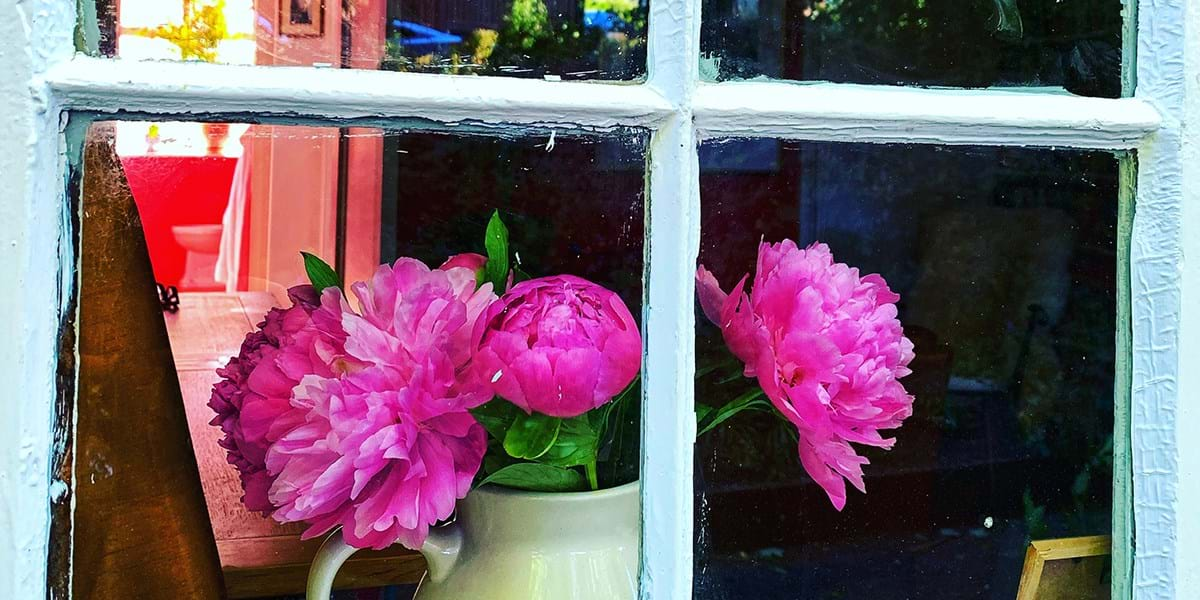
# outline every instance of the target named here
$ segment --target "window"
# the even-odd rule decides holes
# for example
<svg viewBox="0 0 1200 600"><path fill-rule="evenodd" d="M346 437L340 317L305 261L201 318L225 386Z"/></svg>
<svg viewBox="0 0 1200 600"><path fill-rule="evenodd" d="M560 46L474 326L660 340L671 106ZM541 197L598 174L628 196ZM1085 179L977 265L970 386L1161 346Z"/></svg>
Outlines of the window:
<svg viewBox="0 0 1200 600"><path fill-rule="evenodd" d="M1098 295L1099 311L1114 311L1112 371L1096 375L1077 364L1063 374L1098 377L1088 385L1112 385L1112 586L1116 597L1185 595L1194 590L1176 576L1176 563L1192 551L1174 541L1186 508L1176 508L1180 448L1193 417L1174 418L1183 389L1197 377L1181 367L1196 327L1181 317L1181 273L1196 278L1194 265L1181 271L1182 154L1184 69L1182 24L1196 22L1179 1L1127 6L1118 41L1109 2L1055 8L1087 15L1059 38L1048 34L1029 44L1011 42L1015 26L1042 35L1066 17L1019 14L1013 2L963 3L973 8L994 4L989 17L930 19L919 11L967 11L915 1L903 36L876 47L892 49L920 36L966 31L993 17L1003 59L975 70L933 60L914 73L893 53L874 57L849 24L840 30L817 20L863 3L718 3L659 0L637 6L647 22L628 35L627 68L605 67L597 50L584 59L574 49L561 62L492 62L471 72L502 76L507 65L533 78L451 77L465 59L433 52L396 61L439 66L375 73L383 58L373 55L367 66L344 62L337 19L345 15L330 4L293 3L286 21L256 22L297 40L336 41L302 60L255 61L256 66L149 62L121 59L97 23L115 22L111 2L82 11L81 55L71 56L72 3L46 1L37 27L20 30L18 40L40 50L27 72L45 86L37 101L22 97L17 113L38 117L15 125L33 144L13 152L34 152L33 175L15 183L24 195L12 239L27 243L18 272L28 284L9 308L33 313L21 335L21 360L5 370L29 390L31 414L14 420L29 455L49 466L54 482L24 484L39 501L20 506L12 539L41 539L51 530L50 585L64 594L69 586L70 505L80 482L72 478L69 446L74 374L71 327L62 328L66 352L59 353L47 336L74 318L76 251L55 145L59 113L66 114L65 152L76 174L86 125L94 121L235 122L262 125L433 131L532 132L539 136L609 135L631 128L648 132L642 313L645 338L642 469L642 597L653 598L705 597L707 574L695 574L694 523L694 453L697 340L694 279L696 261L712 252L711 207L750 200L729 200L719 178L734 179L748 171L799 169L803 178L781 176L754 192L800 186L770 210L803 209L799 237L833 234L854 247L868 230L838 231L840 219L855 216L833 191L857 182L818 165L826 158L896 166L912 156L997 179L991 204L1044 207L1046 188L1086 189L1084 203L1064 208L1082 239L1111 251L1112 285ZM35 558L14 555L15 597L40 596L41 546L20 542ZM928 175L900 176L890 166L875 174L875 185L920 190ZM1084 29L1122 48L1120 85L1113 84L1112 53L1082 42ZM414 20L434 32L397 24L397 37L459 35L440 25ZM757 44L735 33L713 33L719 21L761 31ZM741 166L719 152L726 139L753 139L736 154ZM846 82L797 84L772 80L728 81L759 76ZM1063 86L1064 90L990 88L1009 84ZM935 56L962 45L958 38L936 48L918 47ZM630 80L621 85L555 80L577 78ZM56 293L62 301L39 312L29 307ZM386 36L390 15L375 20L371 35ZM904 233L911 222L879 222L877 226ZM980 89L907 88L896 84L967 86ZM44 491L52 491L53 530L45 512ZM1054 59L1025 64L1021 53L1044 58L1050 44ZM982 186L969 172L947 180ZM58 359L63 375L56 384L48 366ZM922 255L881 255L880 264ZM645 66L632 45L644 38ZM803 23L798 30L778 31L781 23ZM721 64L702 58L701 49L715 53ZM627 20L603 17L604 27ZM369 69L332 69L318 63ZM1104 411L1092 416L1108 425Z"/></svg>
<svg viewBox="0 0 1200 600"><path fill-rule="evenodd" d="M101 47L106 56L212 62L232 64L328 66L411 72L490 75L573 80L627 80L645 76L647 0L454 0L446 2L426 0L357 0L341 3L301 0L278 3L243 0L186 0L166 4L149 0L100 0L96 7L101 19L114 22L117 27L102 32Z"/></svg>
<svg viewBox="0 0 1200 600"><path fill-rule="evenodd" d="M1120 0L1062 3L1019 3L1012 0L948 2L935 0L904 0L885 4L859 0L806 0L793 4L762 0L730 2L715 0L703 3L702 51L713 59L717 77L722 80L750 78L761 75L791 79L880 84L906 84L968 87L997 86L1053 86L1086 96L1119 97L1122 65L1122 13Z"/></svg>
<svg viewBox="0 0 1200 600"><path fill-rule="evenodd" d="M88 482L78 490L74 528L76 569L90 573L104 548L121 545L137 527L113 527L100 508L119 502L126 517L155 521L152 498L175 505L180 518L202 522L201 534L212 538L228 595L240 599L303 593L307 566L318 553L322 539L300 541L300 523L279 523L250 509L237 468L229 461L210 401L220 373L271 309L289 307L296 288L308 282L301 250L327 259L350 285L374 280L378 266L406 257L436 268L453 255L483 249L483 234L494 210L504 219L520 272L536 277L566 272L614 291L637 316L642 285L645 135L634 130L598 135L495 134L396 129L198 123L152 123L159 133L134 145L122 135L146 123L102 121L88 127L80 221L79 391L75 421L78 476ZM345 566L339 587L376 588L417 584L425 570L421 556L398 545L383 551L361 553ZM597 465L597 485L612 488L637 479L638 402L626 398L608 422L619 459ZM147 469L187 478L187 471L162 458L173 447L170 459L188 465L178 454L194 454L204 502L198 511L186 502L196 491L180 485L131 487L110 475ZM169 589L202 597L203 568L193 563L179 565L169 577ZM224 147L200 152L169 137L171 131L204 130ZM173 422L163 406L181 407L189 436L172 438ZM159 539L190 548L197 540L168 529ZM111 570L144 563L143 555L105 560ZM107 358L137 354L140 367ZM160 447L151 457L119 448ZM140 326L120 325L113 313L123 313ZM136 399L163 395L149 407ZM140 543L150 552L157 541Z"/></svg>
<svg viewBox="0 0 1200 600"><path fill-rule="evenodd" d="M754 268L758 241L792 238L802 247L817 241L828 243L836 259L885 277L898 296L899 319L916 350L903 384L915 397L913 413L894 434L897 441L890 451L863 446L866 494L848 488L845 508L834 511L824 490L797 470L794 428L769 414L735 418L698 441L695 479L697 512L695 598L790 598L935 597L1017 598L1027 541L1109 535L1112 525L1115 327L1119 171L1117 157L1107 152L1021 148L714 139L700 145L702 216L700 262L728 287ZM696 402L716 406L756 390L756 383L719 368L697 380ZM697 320L697 364L719 364L724 347L719 329L703 317Z"/></svg>

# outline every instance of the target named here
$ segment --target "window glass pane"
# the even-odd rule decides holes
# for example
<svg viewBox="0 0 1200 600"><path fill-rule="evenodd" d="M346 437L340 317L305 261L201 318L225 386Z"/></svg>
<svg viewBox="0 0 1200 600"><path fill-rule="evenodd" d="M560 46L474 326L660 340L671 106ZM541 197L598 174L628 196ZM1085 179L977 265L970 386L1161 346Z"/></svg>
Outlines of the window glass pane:
<svg viewBox="0 0 1200 600"><path fill-rule="evenodd" d="M616 585L634 598L637 578L639 428L645 133L627 130L599 136L513 130L485 135L409 130L232 124L113 122L94 125L87 139L81 214L80 374L76 460L81 483L75 511L75 591L129 591L109 597L163 597L178 581L131 575L162 554L122 555L119 563L91 560L124 540L150 538L182 548L212 547L230 597L272 597L304 593L305 574L324 536L300 540L310 524L318 534L332 523L321 511L404 506L420 482L419 521L442 522L456 514L461 527L516 527L479 518L508 511L463 508L470 502L508 502L537 517L518 525L550 532L563 523L584 523L595 510L611 527L564 546L559 538L545 540L547 561L560 565L546 573L509 561L511 584L558 586L580 574L566 563L600 545L606 563L572 586ZM386 549L356 554L344 568L340 585L389 589L363 598L408 597L425 570L424 558L402 546L421 547L423 528L397 524L356 542ZM597 501L529 512L522 490L553 485L556 492L600 490ZM538 453L500 435L529 419L517 404L522 402L556 434ZM344 302L303 287L315 278L301 251L323 259L344 281ZM552 474L502 479L466 494L469 486L515 463L535 464ZM326 473L330 505L296 499L319 473ZM472 585L488 567L475 564L443 585ZM337 474L334 456L358 459L355 475ZM203 563L183 571L190 585L204 581ZM528 363L543 359L552 369L544 374ZM513 545L503 537L471 543ZM202 527L170 525L183 516ZM500 228L506 230L507 248L497 246ZM492 274L504 256L510 266ZM311 426L325 433L306 439Z"/></svg>
<svg viewBox="0 0 1200 600"><path fill-rule="evenodd" d="M1011 0L815 0L704 0L701 45L711 63L708 75L720 80L762 77L874 84L895 84L970 87L999 86L1056 86L1081 95L1115 97L1120 93L1122 6L1121 0L1079 0L1067 2L1030 2Z"/></svg>
<svg viewBox="0 0 1200 600"><path fill-rule="evenodd" d="M705 143L701 149L702 238L699 260L726 293L748 272L745 308L714 302L717 324L698 313L696 399L702 414L740 398L754 410L742 411L700 437L696 449L696 598L953 598L1010 599L1016 596L1029 543L1108 534L1111 528L1117 194L1117 160L1109 153L1049 150L724 140ZM1072 585L1084 586L1080 597L1108 597L1108 556L1087 561ZM901 427L889 428L907 413L903 394L886 385L906 362L911 373L898 380L915 399ZM828 468L832 465L853 479L859 467L854 452L870 461L861 465L866 494ZM852 274L830 266L815 242L826 243L835 261L860 270ZM911 357L891 325L895 313L914 349ZM760 244L794 240L799 249L775 247L760 255ZM868 274L879 274L900 299L893 301ZM890 452L874 433L896 439ZM780 410L797 410L788 421Z"/></svg>
<svg viewBox="0 0 1200 600"><path fill-rule="evenodd" d="M193 60L234 64L324 66L414 72L493 75L542 78L621 80L641 78L645 72L645 37L648 0L345 0L341 2L319 0L96 0L101 30L103 55L148 60Z"/></svg>

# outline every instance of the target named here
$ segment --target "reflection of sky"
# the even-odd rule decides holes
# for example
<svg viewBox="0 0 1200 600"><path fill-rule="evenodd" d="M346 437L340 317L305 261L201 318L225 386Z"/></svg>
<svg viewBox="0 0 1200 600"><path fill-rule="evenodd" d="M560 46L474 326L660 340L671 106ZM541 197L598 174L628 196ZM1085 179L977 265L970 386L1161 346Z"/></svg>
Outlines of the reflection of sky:
<svg viewBox="0 0 1200 600"><path fill-rule="evenodd" d="M152 154L163 156L206 156L208 140L204 133L203 125L195 122L175 122L124 121L116 123L116 149L119 156L138 156ZM239 157L243 150L240 139L249 126L244 124L231 124L223 149L222 155L228 157ZM151 126L158 126L158 141L152 146L147 139Z"/></svg>
<svg viewBox="0 0 1200 600"><path fill-rule="evenodd" d="M120 35L118 42L119 57L136 60L180 60L179 48L167 40L129 31L155 28L162 25L181 23L183 18L183 0L119 0ZM207 141L200 123L158 123L159 141L152 146L147 140L151 122L119 122L116 127L117 153L122 156L134 156L151 153L173 156L204 156L207 152ZM253 0L226 0L224 14L229 35L240 39L225 39L217 44L217 62L228 64L254 64L256 53ZM234 125L224 147L224 156L239 156L242 150L238 139L246 126Z"/></svg>
<svg viewBox="0 0 1200 600"><path fill-rule="evenodd" d="M178 48L166 40L148 37L134 33L125 33L130 29L154 28L161 25L181 23L183 16L183 0L119 0L120 36L118 44L120 57L138 60L179 60ZM219 43L217 50L218 62L229 64L253 64L255 55L254 27L255 19L252 0L226 0L225 15L229 36L243 39L228 39Z"/></svg>

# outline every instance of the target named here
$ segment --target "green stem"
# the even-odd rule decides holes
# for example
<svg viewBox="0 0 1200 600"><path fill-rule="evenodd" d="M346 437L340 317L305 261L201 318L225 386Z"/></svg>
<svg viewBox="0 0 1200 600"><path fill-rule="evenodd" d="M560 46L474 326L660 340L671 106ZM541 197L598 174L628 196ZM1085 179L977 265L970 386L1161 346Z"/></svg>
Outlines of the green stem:
<svg viewBox="0 0 1200 600"><path fill-rule="evenodd" d="M586 474L591 490L598 490L597 460L594 458L585 464L585 468Z"/></svg>

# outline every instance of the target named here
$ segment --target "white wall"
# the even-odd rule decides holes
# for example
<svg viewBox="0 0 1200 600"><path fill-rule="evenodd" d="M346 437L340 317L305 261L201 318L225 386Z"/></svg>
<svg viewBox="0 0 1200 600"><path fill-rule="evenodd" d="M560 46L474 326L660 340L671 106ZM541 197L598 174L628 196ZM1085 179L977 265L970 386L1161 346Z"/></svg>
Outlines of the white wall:
<svg viewBox="0 0 1200 600"><path fill-rule="evenodd" d="M1200 411L1195 410L1196 392L1200 390L1200 312L1197 300L1200 281L1196 236L1200 234L1200 215L1195 204L1200 187L1200 164L1186 155L1195 152L1196 132L1196 42L1200 29L1195 3L1182 0L1139 2L1139 21L1136 96L1151 103L1162 116L1160 128L1139 147L1138 194L1131 249L1131 273L1133 321L1132 439L1135 528L1134 598L1149 600L1200 598L1200 535L1200 488L1183 474L1196 472L1200 453Z"/></svg>
<svg viewBox="0 0 1200 600"><path fill-rule="evenodd" d="M49 63L70 57L74 2L40 0L0 1L0 129L0 258L0 403L0 599L39 599L45 597L47 544L49 519L51 422L54 405L58 316L61 297L58 253L60 224L63 211L58 145L58 113L38 79Z"/></svg>
<svg viewBox="0 0 1200 600"><path fill-rule="evenodd" d="M1183 58L1184 64L1183 97L1180 108L1182 140L1180 158L1182 169L1181 189L1182 255L1182 294L1179 339L1180 374L1178 383L1177 436L1178 450L1178 493L1176 503L1176 598L1200 598L1200 2L1190 1L1185 6Z"/></svg>

